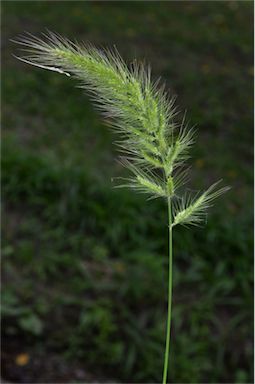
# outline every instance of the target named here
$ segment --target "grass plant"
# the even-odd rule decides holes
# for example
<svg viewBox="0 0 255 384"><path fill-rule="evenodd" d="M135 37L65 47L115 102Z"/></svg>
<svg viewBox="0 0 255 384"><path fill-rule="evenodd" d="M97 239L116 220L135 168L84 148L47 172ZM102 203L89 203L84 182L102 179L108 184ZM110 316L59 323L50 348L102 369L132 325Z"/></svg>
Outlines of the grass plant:
<svg viewBox="0 0 255 384"><path fill-rule="evenodd" d="M168 307L166 333L166 339L163 376L163 384L167 383L171 332L173 257L173 229L179 224L186 226L191 225L200 225L205 222L207 210L216 198L228 190L228 187L219 187L219 182L216 182L203 192L194 194L187 191L183 193L182 190L188 178L189 170L184 165L189 156L189 150L194 142L194 129L189 128L185 117L179 121L174 98L169 97L164 87L159 85L159 81L152 81L150 68L136 62L131 65L127 66L116 50L99 50L90 45L81 45L72 42L54 33L49 32L40 38L27 34L14 41L23 46L26 55L18 58L26 63L73 77L81 81L81 87L85 89L93 99L95 105L99 109L116 132L120 134L120 138L116 143L121 152L120 163L130 171L130 177L120 178L117 187L127 187L149 195L149 199L160 198L166 199L168 210L169 246L168 299Z"/></svg>

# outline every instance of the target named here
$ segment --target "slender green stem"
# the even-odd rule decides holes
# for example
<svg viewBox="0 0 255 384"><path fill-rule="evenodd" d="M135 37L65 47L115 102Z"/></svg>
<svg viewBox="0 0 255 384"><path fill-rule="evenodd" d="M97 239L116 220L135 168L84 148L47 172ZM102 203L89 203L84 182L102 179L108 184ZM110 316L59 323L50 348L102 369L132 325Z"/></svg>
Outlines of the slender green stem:
<svg viewBox="0 0 255 384"><path fill-rule="evenodd" d="M169 260L168 291L168 305L167 326L166 342L165 353L164 365L163 378L163 384L166 384L167 382L168 365L169 361L170 338L171 330L171 317L172 295L172 243L172 222L171 203L171 199L172 198L168 197L168 210L169 232Z"/></svg>

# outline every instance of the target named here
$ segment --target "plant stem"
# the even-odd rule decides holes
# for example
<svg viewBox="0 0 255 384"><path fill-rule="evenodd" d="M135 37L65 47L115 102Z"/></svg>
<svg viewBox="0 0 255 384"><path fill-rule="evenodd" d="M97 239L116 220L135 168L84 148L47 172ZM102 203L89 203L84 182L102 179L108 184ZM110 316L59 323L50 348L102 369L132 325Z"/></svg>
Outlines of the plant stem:
<svg viewBox="0 0 255 384"><path fill-rule="evenodd" d="M170 338L171 330L171 317L172 295L172 220L171 203L171 199L172 198L168 197L168 211L169 233L169 261L168 282L168 305L167 326L166 342L165 353L164 365L163 378L163 384L166 384L167 382L168 365L169 361Z"/></svg>

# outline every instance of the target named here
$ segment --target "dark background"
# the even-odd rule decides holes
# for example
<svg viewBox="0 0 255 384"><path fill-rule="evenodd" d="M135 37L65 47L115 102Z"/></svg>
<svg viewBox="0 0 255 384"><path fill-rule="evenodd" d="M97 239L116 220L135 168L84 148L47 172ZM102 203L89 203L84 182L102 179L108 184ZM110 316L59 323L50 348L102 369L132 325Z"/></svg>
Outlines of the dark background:
<svg viewBox="0 0 255 384"><path fill-rule="evenodd" d="M191 126L197 124L197 140L192 152L192 189L203 189L222 177L225 185L232 185L232 190L219 200L209 214L207 227L200 229L177 228L174 232L174 273L173 322L169 381L181 383L252 383L253 324L252 193L253 171L252 167L253 55L252 27L253 3L248 1L196 2L148 2L4 1L2 5L2 167L3 215L2 366L2 374L5 379L18 383L121 382L160 382L163 366L167 296L167 225L166 208L163 201L149 201L131 191L112 189L111 177L122 175L123 170L116 161L116 149L112 144L116 137L105 125L86 97L73 81L64 76L34 68L17 61L11 54L18 54L17 47L8 40L25 31L38 34L47 28L77 41L89 41L97 46L116 46L127 62L136 58L150 63L155 77L161 76L171 94L178 94L177 103L187 114Z"/></svg>

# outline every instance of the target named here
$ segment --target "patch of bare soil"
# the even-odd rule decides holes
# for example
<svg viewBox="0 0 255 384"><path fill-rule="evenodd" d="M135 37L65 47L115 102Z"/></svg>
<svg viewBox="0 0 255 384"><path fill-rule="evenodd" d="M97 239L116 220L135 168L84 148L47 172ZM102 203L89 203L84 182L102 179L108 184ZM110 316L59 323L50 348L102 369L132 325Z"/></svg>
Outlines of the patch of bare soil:
<svg viewBox="0 0 255 384"><path fill-rule="evenodd" d="M112 383L115 381L103 378L99 375L95 375L88 371L78 363L70 363L66 361L57 354L53 352L45 352L42 340L42 348L26 347L22 338L17 342L17 336L4 336L2 339L2 343L1 366L2 370L1 374L2 378L1 383L53 383L92 383Z"/></svg>

